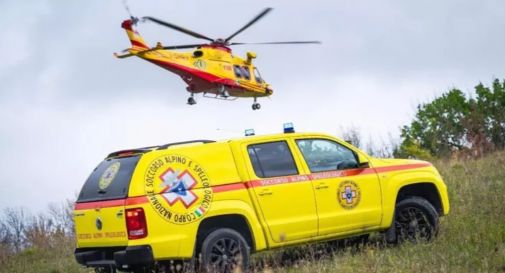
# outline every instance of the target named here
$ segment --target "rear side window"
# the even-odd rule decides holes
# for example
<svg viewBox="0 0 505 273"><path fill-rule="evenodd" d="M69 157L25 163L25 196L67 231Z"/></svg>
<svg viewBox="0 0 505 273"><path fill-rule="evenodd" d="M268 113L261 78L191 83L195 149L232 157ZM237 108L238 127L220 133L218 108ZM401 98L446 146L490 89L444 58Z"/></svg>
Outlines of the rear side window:
<svg viewBox="0 0 505 273"><path fill-rule="evenodd" d="M285 141L281 141L277 142L257 144L248 146L248 153L252 163L256 176L263 178L292 175L298 174L298 171L289 147Z"/></svg>
<svg viewBox="0 0 505 273"><path fill-rule="evenodd" d="M110 159L106 159L97 166L86 181L79 195L77 202L101 201L105 200L122 199L127 197L129 187L133 172L140 158L140 154L136 156L126 157Z"/></svg>

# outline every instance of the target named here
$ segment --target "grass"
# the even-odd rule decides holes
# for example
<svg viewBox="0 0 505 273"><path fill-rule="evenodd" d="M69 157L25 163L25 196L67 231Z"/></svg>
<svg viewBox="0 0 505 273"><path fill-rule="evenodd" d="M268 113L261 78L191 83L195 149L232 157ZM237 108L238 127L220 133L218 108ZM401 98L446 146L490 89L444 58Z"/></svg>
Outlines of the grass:
<svg viewBox="0 0 505 273"><path fill-rule="evenodd" d="M328 252L328 244L322 244L292 248L285 251L272 251L257 255L253 258L254 272L277 272L304 273L323 272L382 272L386 273L405 272L461 272L465 273L486 272L505 272L505 153L497 153L479 160L459 161L443 161L435 162L449 188L451 210L449 215L441 219L441 227L438 238L429 243L413 244L408 243L395 247L389 247L381 245L375 235L368 244L357 247L340 248ZM80 267L74 262L72 253L73 247L72 242L64 242L61 247L49 250L30 249L0 264L0 272L21 273L64 273L83 273L92 271Z"/></svg>
<svg viewBox="0 0 505 273"><path fill-rule="evenodd" d="M3 273L88 273L95 272L89 269L84 269L76 263L73 257L74 245L73 238L64 238L56 245L46 249L30 248L12 257L7 258L3 263L0 263L0 272Z"/></svg>

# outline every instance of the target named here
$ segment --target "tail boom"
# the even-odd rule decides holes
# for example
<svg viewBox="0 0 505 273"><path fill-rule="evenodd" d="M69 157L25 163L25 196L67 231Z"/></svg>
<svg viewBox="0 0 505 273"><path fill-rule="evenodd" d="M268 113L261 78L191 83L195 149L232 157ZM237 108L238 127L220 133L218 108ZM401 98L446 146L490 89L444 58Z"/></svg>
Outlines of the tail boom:
<svg viewBox="0 0 505 273"><path fill-rule="evenodd" d="M145 50L150 48L147 44L139 34L133 28L134 23L133 20L129 19L122 22L121 27L125 30L132 45L132 49L139 50Z"/></svg>

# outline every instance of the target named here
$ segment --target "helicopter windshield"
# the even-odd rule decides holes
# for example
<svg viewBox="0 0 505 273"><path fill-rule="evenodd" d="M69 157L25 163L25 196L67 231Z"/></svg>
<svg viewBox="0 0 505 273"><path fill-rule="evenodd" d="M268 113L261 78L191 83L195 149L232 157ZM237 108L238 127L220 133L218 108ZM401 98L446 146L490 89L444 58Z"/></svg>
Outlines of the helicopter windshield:
<svg viewBox="0 0 505 273"><path fill-rule="evenodd" d="M254 73L255 79L257 83L263 83L263 80L260 74L258 69L255 66L253 72L254 70Z"/></svg>

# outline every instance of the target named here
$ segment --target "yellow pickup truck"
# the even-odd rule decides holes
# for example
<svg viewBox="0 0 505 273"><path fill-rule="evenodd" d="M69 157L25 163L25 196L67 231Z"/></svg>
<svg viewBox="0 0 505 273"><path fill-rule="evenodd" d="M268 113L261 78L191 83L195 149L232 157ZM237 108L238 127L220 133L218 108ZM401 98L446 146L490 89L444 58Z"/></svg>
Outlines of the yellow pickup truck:
<svg viewBox="0 0 505 273"><path fill-rule="evenodd" d="M110 154L93 171L79 194L74 213L77 244L74 257L82 265L95 268L95 272L165 272L174 261L191 261L198 271L223 272L247 271L251 253L298 244L337 239L383 231L386 242L395 243L405 240L430 240L436 235L440 217L449 213L449 203L446 186L437 170L428 162L413 160L373 158L346 142L325 134L292 132L219 141L197 140L115 152Z"/></svg>

